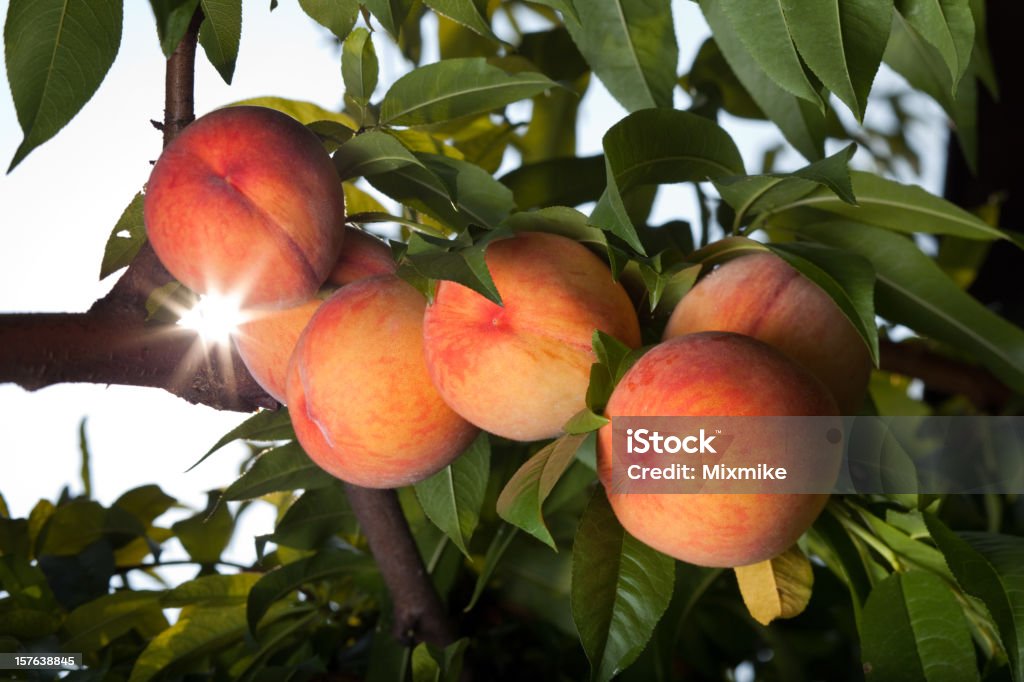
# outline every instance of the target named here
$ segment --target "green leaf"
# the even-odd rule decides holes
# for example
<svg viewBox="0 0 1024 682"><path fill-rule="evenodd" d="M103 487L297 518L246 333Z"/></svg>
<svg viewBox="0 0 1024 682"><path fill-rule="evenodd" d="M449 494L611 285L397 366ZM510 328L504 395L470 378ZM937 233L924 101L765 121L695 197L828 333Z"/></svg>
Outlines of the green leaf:
<svg viewBox="0 0 1024 682"><path fill-rule="evenodd" d="M162 491L159 486L152 484L147 484L125 492L112 505L129 513L147 527L151 526L154 520L176 504L176 500Z"/></svg>
<svg viewBox="0 0 1024 682"><path fill-rule="evenodd" d="M478 166L468 162L442 155L418 153L416 157L421 160L426 168L448 182L449 186L454 187L452 194L455 207L471 224L487 228L496 228L516 208L511 191Z"/></svg>
<svg viewBox="0 0 1024 682"><path fill-rule="evenodd" d="M954 123L961 148L970 166L974 168L977 163L977 88L972 74L961 79L958 86L954 86L952 77L938 50L927 42L899 13L895 13L890 38L884 58L885 62L908 81L911 86L926 93L941 105Z"/></svg>
<svg viewBox="0 0 1024 682"><path fill-rule="evenodd" d="M856 145L852 144L835 154L792 172L750 176L740 176L720 178L714 181L715 186L722 198L735 209L734 230L745 223L747 217L769 212L791 204L805 197L818 188L827 188L839 199L852 205L857 204L850 177L848 162L856 150Z"/></svg>
<svg viewBox="0 0 1024 682"><path fill-rule="evenodd" d="M809 81L794 44L795 24L811 21L809 17L787 17L783 10L785 3L778 0L720 0L722 14L730 24L743 47L764 73L782 89L821 108L821 97Z"/></svg>
<svg viewBox="0 0 1024 682"><path fill-rule="evenodd" d="M552 548L558 550L543 517L542 505L562 476L573 462L575 453L587 435L565 435L552 442L529 459L513 476L504 487L497 501L497 512L503 519L529 533Z"/></svg>
<svg viewBox="0 0 1024 682"><path fill-rule="evenodd" d="M595 431L611 422L608 418L598 415L590 409L585 408L569 419L564 428L566 433L575 435L582 434L588 434Z"/></svg>
<svg viewBox="0 0 1024 682"><path fill-rule="evenodd" d="M363 110L368 105L377 85L379 73L378 61L370 33L366 29L359 27L345 39L342 52L342 71L346 100L354 102Z"/></svg>
<svg viewBox="0 0 1024 682"><path fill-rule="evenodd" d="M975 28L969 0L896 0L896 7L899 13L918 34L939 52L950 74L952 88L949 92L955 92L959 81L968 68L974 44Z"/></svg>
<svg viewBox="0 0 1024 682"><path fill-rule="evenodd" d="M785 213L794 209L811 208L860 222L899 232L945 234L980 240L1007 239L1006 234L988 224L980 218L914 185L905 185L864 171L852 171L850 175L857 205L851 205L839 199L831 189L822 187L803 197L777 207L772 213L786 220Z"/></svg>
<svg viewBox="0 0 1024 682"><path fill-rule="evenodd" d="M518 532L516 527L509 524L501 523L491 541L485 554L482 567L475 583L474 590L469 602L463 610L465 612L472 610L483 593L498 564Z"/></svg>
<svg viewBox="0 0 1024 682"><path fill-rule="evenodd" d="M647 109L628 115L609 129L603 139L604 152L619 189L624 194L634 188L642 185L690 182L700 182L710 179L744 173L744 165L738 149L729 134L713 121L689 112L664 109Z"/></svg>
<svg viewBox="0 0 1024 682"><path fill-rule="evenodd" d="M427 517L450 538L463 553L469 556L468 545L477 526L486 491L490 468L490 447L487 433L481 433L459 457L439 472L415 485L416 495Z"/></svg>
<svg viewBox="0 0 1024 682"><path fill-rule="evenodd" d="M74 2L59 0L10 0L4 30L5 56L8 80L18 119L24 137L13 157L8 172L18 165L31 151L54 136L78 113L99 87L119 51L122 29L123 0L81 0Z"/></svg>
<svg viewBox="0 0 1024 682"><path fill-rule="evenodd" d="M226 504L219 504L219 496L217 492L210 492L206 509L190 517L174 523L171 528L194 562L205 564L212 564L218 561L223 551L229 543L235 527L235 521Z"/></svg>
<svg viewBox="0 0 1024 682"><path fill-rule="evenodd" d="M199 0L205 17L200 27L199 40L210 62L216 69L226 83L231 83L239 49L242 17L242 0Z"/></svg>
<svg viewBox="0 0 1024 682"><path fill-rule="evenodd" d="M557 158L523 165L501 177L500 181L512 191L516 205L523 211L552 206L575 206L598 199L605 188L605 161L603 155L586 157Z"/></svg>
<svg viewBox="0 0 1024 682"><path fill-rule="evenodd" d="M800 235L859 254L871 262L876 272L876 306L878 314L889 320L903 324L924 335L949 344L972 355L1017 391L1024 391L1024 331L999 317L957 286L944 272L909 239L884 229L847 221L834 221L811 225L802 225L794 228Z"/></svg>
<svg viewBox="0 0 1024 682"><path fill-rule="evenodd" d="M332 537L339 532L350 533L356 532L358 524L339 481L338 484L304 492L288 509L276 526L273 534L269 535L266 539L280 545L302 550L310 550L320 548Z"/></svg>
<svg viewBox="0 0 1024 682"><path fill-rule="evenodd" d="M875 273L871 262L862 256L815 244L798 243L772 244L769 248L829 295L860 335L868 348L875 366L879 365L878 332L875 321L874 298Z"/></svg>
<svg viewBox="0 0 1024 682"><path fill-rule="evenodd" d="M64 629L68 636L62 643L63 650L81 652L95 652L133 629L143 638L147 640L155 636L168 627L160 602L161 592L127 590L103 596L76 608L68 617L64 624Z"/></svg>
<svg viewBox="0 0 1024 682"><path fill-rule="evenodd" d="M302 488L307 490L325 487L333 484L337 480L325 472L311 460L298 443L291 443L265 451L257 457L252 466L226 489L223 494L224 500L235 500L252 499L273 492Z"/></svg>
<svg viewBox="0 0 1024 682"><path fill-rule="evenodd" d="M713 0L701 0L700 4L720 50L737 78L757 105L778 127L789 143L808 160L816 160L824 157L824 140L826 136L826 121L820 106L795 96L768 78L759 64L750 53L732 25L721 4Z"/></svg>
<svg viewBox="0 0 1024 682"><path fill-rule="evenodd" d="M386 31L397 41L400 36L400 30L408 17L415 0L364 0L364 5L378 20Z"/></svg>
<svg viewBox="0 0 1024 682"><path fill-rule="evenodd" d="M581 518L573 546L571 599L573 618L591 666L591 679L602 682L609 680L632 663L644 649L671 598L675 574L675 563L672 559L641 543L626 532L618 522L603 492L599 487Z"/></svg>
<svg viewBox="0 0 1024 682"><path fill-rule="evenodd" d="M444 121L474 114L479 114L501 108L510 103L536 95L554 86L554 82L541 74L534 72L509 73L489 64L482 58L462 58L447 60L415 69L397 80L386 93L381 104L380 121L392 125L414 125Z"/></svg>
<svg viewBox="0 0 1024 682"><path fill-rule="evenodd" d="M202 576L183 583L165 593L160 602L163 608L181 608L198 605L206 607L227 607L245 604L252 588L262 577L261 573L244 572L236 574L224 575L218 574Z"/></svg>
<svg viewBox="0 0 1024 682"><path fill-rule="evenodd" d="M299 5L308 16L332 32L339 41L345 41L355 25L359 15L359 0L299 0Z"/></svg>
<svg viewBox="0 0 1024 682"><path fill-rule="evenodd" d="M351 117L346 114L328 110L310 102L277 97L255 97L234 102L227 106L260 106L267 107L288 115L307 126L313 123L321 121L331 121L342 125L354 131L359 127Z"/></svg>
<svg viewBox="0 0 1024 682"><path fill-rule="evenodd" d="M783 0L782 6L787 19L787 25L798 52L812 72L849 107L860 122L863 116L871 86L884 54L892 22L893 0L850 0L838 2L818 2L814 0ZM769 49L774 47L762 34L755 39Z"/></svg>
<svg viewBox="0 0 1024 682"><path fill-rule="evenodd" d="M929 532L941 551L961 588L984 603L996 624L1009 660L1010 671L1015 682L1024 679L1024 630L1017 625L1024 621L1024 538L991 533L955 533L932 515L926 514L925 519Z"/></svg>
<svg viewBox="0 0 1024 682"><path fill-rule="evenodd" d="M492 241L512 236L504 230L491 232L471 246L452 251L428 250L407 255L403 261L403 265L411 268L419 275L428 279L453 281L472 289L498 305L502 305L500 294L487 268L485 259L486 249Z"/></svg>
<svg viewBox="0 0 1024 682"><path fill-rule="evenodd" d="M432 645L423 642L416 646L412 654L411 662L412 682L457 682L461 679L464 653L469 644L469 639L463 638L449 645L442 650Z"/></svg>
<svg viewBox="0 0 1024 682"><path fill-rule="evenodd" d="M691 71L680 78L680 84L696 98L705 99L715 109L721 108L732 114L743 118L760 119L767 118L764 113L739 81L732 69L726 61L713 37L709 37L701 46L691 66Z"/></svg>
<svg viewBox="0 0 1024 682"><path fill-rule="evenodd" d="M501 226L516 232L545 232L561 235L580 242L592 244L604 248L607 244L605 234L600 230L588 224L587 217L575 209L564 206L550 206L550 207L516 213L506 219Z"/></svg>
<svg viewBox="0 0 1024 682"><path fill-rule="evenodd" d="M448 18L484 37L496 42L501 41L493 32L481 10L472 0L424 0L424 4L438 14ZM486 3L482 6L486 9Z"/></svg>
<svg viewBox="0 0 1024 682"><path fill-rule="evenodd" d="M395 137L383 131L369 131L353 137L339 148L333 158L335 167L342 180L375 175L411 165L423 166L422 162ZM435 185L440 186L439 179Z"/></svg>
<svg viewBox="0 0 1024 682"><path fill-rule="evenodd" d="M962 607L946 583L936 576L921 570L890 576L874 588L865 606L861 625L862 655L866 680L919 682L966 682L979 679L970 630Z"/></svg>
<svg viewBox="0 0 1024 682"><path fill-rule="evenodd" d="M287 409L283 407L275 411L262 410L247 419L220 439L194 464L185 471L190 471L215 452L231 442L241 439L259 442L267 442L294 439L295 436Z"/></svg>
<svg viewBox="0 0 1024 682"><path fill-rule="evenodd" d="M198 658L228 649L231 644L242 639L246 632L245 608L241 606L230 607L200 608L183 610L177 622L152 639L138 657L132 670L129 682L147 682L171 666L193 658Z"/></svg>
<svg viewBox="0 0 1024 682"><path fill-rule="evenodd" d="M276 601L287 596L303 585L340 576L377 571L375 565L367 555L355 552L335 549L325 549L312 556L278 567L262 576L249 592L247 603L246 617L250 631L255 633L257 626Z"/></svg>
<svg viewBox="0 0 1024 682"><path fill-rule="evenodd" d="M106 244L100 270L99 280L102 280L114 272L129 265L146 240L146 233L143 218L143 207L144 197L141 192L136 195L125 209L112 230Z"/></svg>
<svg viewBox="0 0 1024 682"><path fill-rule="evenodd" d="M671 6L668 0L575 0L574 5L579 17L579 22L566 17L566 25L584 58L612 95L629 111L653 107L671 107L678 60L678 48L674 32Z"/></svg>
<svg viewBox="0 0 1024 682"><path fill-rule="evenodd" d="M184 36L199 5L199 0L150 0L150 4L154 13L161 49L165 57L169 58Z"/></svg>
<svg viewBox="0 0 1024 682"><path fill-rule="evenodd" d="M775 620L793 618L804 612L812 595L814 577L810 561L799 545L793 545L786 551L774 557L754 564L734 567L734 571L743 601L751 617L759 623L766 626Z"/></svg>

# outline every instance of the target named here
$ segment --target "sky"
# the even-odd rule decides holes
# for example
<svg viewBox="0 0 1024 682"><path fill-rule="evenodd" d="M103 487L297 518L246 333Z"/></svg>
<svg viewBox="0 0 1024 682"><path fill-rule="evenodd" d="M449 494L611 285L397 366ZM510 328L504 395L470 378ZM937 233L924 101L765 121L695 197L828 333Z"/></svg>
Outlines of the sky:
<svg viewBox="0 0 1024 682"><path fill-rule="evenodd" d="M149 2L125 2L124 30L119 55L99 90L72 122L53 139L35 150L11 173L0 178L0 312L84 311L110 288L117 276L97 281L105 241L122 210L142 186L161 147L161 136L149 121L162 119L164 58L159 48ZM242 421L244 415L195 406L158 389L81 384L55 386L31 393L9 384L0 386L0 431L4 436L0 488L15 516L25 516L40 497L55 499L64 486L81 493L78 424L84 416L92 458L93 497L106 505L134 486L158 482L168 493L197 509L203 507L206 490L226 486L236 477L245 447L228 447L191 472L184 471L223 434ZM325 31L302 13L296 0L283 0L272 14L266 2L245 2L241 46L233 84L229 88L201 54L197 57L196 108L198 115L236 100L267 94L310 101L335 110L343 99L338 50ZM595 80L583 103L578 142L580 154L599 153L602 134L626 113ZM918 98L920 115L930 124L911 132L924 154L926 171L922 183L935 192L941 184L945 130L940 111L926 99ZM708 32L696 4L677 0L674 5L681 69L689 64ZM728 119L725 124L737 141L749 170L759 169L762 152L777 141L767 124ZM251 561L253 535L272 532L273 515L268 505L257 505L246 517L227 556ZM5 168L22 138L5 75L0 94L0 164ZM692 187L663 188L651 222L696 218ZM381 62L381 92L409 67L380 33L374 39ZM898 78L887 72L880 76L879 87L899 87ZM802 162L792 152L782 162L794 168ZM426 61L436 60L436 47L428 45ZM686 97L677 89L677 107L686 108ZM0 0L0 11L6 17L8 0Z"/></svg>

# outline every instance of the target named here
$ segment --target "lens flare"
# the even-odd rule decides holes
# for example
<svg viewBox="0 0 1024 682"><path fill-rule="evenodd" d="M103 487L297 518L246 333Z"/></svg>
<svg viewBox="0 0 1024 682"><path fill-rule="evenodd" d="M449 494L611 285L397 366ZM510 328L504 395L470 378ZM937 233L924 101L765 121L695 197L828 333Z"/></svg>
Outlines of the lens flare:
<svg viewBox="0 0 1024 682"><path fill-rule="evenodd" d="M238 298L216 294L207 294L200 297L196 305L181 315L178 324L186 328L196 331L206 344L227 344L230 340L231 335L243 320Z"/></svg>

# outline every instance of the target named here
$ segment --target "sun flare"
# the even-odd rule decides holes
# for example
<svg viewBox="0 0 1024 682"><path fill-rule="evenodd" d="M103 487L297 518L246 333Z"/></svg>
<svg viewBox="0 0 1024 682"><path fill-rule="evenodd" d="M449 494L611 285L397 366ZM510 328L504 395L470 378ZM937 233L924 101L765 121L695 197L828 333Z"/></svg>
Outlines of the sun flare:
<svg viewBox="0 0 1024 682"><path fill-rule="evenodd" d="M208 294L200 297L195 306L183 313L178 321L179 325L196 331L207 344L227 344L232 334L243 320L238 298L215 294Z"/></svg>

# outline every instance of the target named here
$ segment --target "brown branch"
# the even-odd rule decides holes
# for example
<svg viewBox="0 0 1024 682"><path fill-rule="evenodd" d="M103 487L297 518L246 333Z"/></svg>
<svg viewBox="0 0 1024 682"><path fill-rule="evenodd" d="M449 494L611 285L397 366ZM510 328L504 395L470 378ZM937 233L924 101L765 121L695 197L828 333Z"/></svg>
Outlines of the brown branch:
<svg viewBox="0 0 1024 682"><path fill-rule="evenodd" d="M929 389L951 395L964 395L976 406L983 409L1004 407L1013 395L1012 391L985 369L937 354L920 344L911 342L897 343L882 340L879 345L881 369L887 371L922 380Z"/></svg>
<svg viewBox="0 0 1024 682"><path fill-rule="evenodd" d="M394 491L371 489L346 484L346 493L350 504L368 541L372 552L390 593L393 605L393 622L392 633L397 640L407 645L422 641L445 647L455 641L456 635L417 548Z"/></svg>

